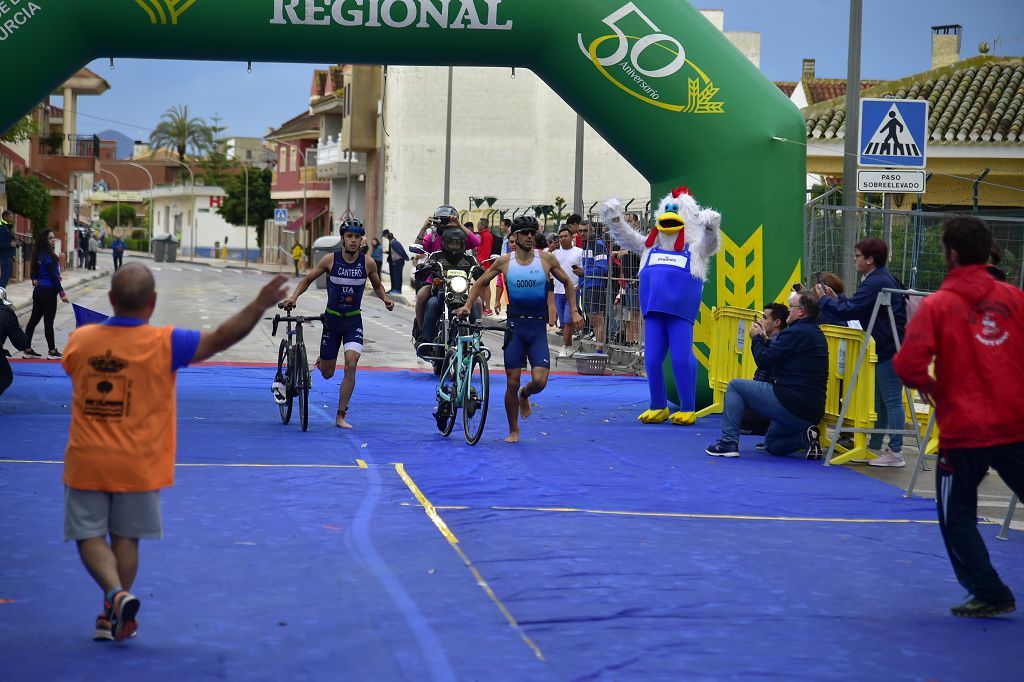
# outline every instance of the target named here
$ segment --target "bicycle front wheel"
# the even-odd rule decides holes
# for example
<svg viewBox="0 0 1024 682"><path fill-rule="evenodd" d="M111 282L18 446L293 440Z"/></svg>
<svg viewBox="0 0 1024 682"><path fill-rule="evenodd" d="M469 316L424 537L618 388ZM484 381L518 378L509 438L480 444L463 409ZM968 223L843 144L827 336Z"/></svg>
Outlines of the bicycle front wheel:
<svg viewBox="0 0 1024 682"><path fill-rule="evenodd" d="M489 374L487 361L482 353L477 353L471 357L469 370L464 378L465 388L463 399L463 422L466 440L468 444L475 445L481 437L485 426L488 409L489 397Z"/></svg>
<svg viewBox="0 0 1024 682"><path fill-rule="evenodd" d="M448 399L442 399L440 390L438 394L438 402L436 411L434 415L438 429L443 436L448 437L453 430L457 419L457 398L458 385L456 381L456 368L454 364L454 352L449 350L443 362L444 369L441 373L440 386L443 387L443 392L447 394Z"/></svg>
<svg viewBox="0 0 1024 682"><path fill-rule="evenodd" d="M299 414L301 429L304 432L308 430L308 421L309 393L311 380L308 368L308 363L304 345L298 344L296 347L296 357L295 362L296 380L295 384L298 389Z"/></svg>
<svg viewBox="0 0 1024 682"><path fill-rule="evenodd" d="M279 348L278 365L278 375L285 385L286 399L285 403L278 405L280 416L283 424L288 425L292 414L293 398L291 389L292 385L290 374L292 369L289 357L289 346L287 340L282 340Z"/></svg>

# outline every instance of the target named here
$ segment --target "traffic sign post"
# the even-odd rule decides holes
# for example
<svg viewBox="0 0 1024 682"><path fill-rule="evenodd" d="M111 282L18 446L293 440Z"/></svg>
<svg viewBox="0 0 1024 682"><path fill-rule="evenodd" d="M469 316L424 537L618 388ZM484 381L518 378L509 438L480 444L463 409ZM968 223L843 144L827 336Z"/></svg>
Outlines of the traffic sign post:
<svg viewBox="0 0 1024 682"><path fill-rule="evenodd" d="M858 136L858 165L893 168L926 168L927 127L929 106L928 100L910 100L866 98L861 100L860 121Z"/></svg>
<svg viewBox="0 0 1024 682"><path fill-rule="evenodd" d="M857 174L857 192L913 193L924 193L926 184L925 171L921 170L866 170L860 169Z"/></svg>

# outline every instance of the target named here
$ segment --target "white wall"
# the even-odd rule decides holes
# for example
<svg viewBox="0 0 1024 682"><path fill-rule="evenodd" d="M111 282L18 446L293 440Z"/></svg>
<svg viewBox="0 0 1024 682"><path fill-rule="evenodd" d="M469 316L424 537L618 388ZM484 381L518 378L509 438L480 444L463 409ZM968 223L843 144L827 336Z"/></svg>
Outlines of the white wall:
<svg viewBox="0 0 1024 682"><path fill-rule="evenodd" d="M553 204L557 195L571 204L573 194L576 114L545 84L528 70L518 69L514 81L508 68L463 67L454 69L451 201L460 210L468 209L468 197L494 196L500 199L494 208L523 207L535 204ZM389 134L385 174L384 226L408 242L436 207L442 203L444 182L447 67L388 67L386 127ZM585 141L584 206L614 194L642 198L641 207L650 195L650 184L588 126Z"/></svg>
<svg viewBox="0 0 1024 682"><path fill-rule="evenodd" d="M199 255L210 255L204 251L211 250L216 242L223 244L226 236L230 251L244 250L246 238L246 228L228 224L211 203L211 196L222 197L226 195L221 188L197 187L197 192L203 192L195 196L194 213L189 209L192 204L191 186L170 190L158 188L154 202L154 212L156 216L153 233L157 235L175 232L175 216L180 215L180 227L177 233L180 239L179 254L190 254L192 246L192 216L196 216L195 243ZM248 231L249 250L255 255L257 249L255 219Z"/></svg>

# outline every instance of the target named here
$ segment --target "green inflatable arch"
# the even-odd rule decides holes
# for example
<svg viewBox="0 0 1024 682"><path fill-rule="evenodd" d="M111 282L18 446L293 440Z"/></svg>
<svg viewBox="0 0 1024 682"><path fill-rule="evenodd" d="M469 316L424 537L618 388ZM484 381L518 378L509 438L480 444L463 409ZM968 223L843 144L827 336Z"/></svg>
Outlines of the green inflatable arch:
<svg viewBox="0 0 1024 682"><path fill-rule="evenodd" d="M211 0L5 0L0 5L0 56L5 67L3 95L0 99L0 130L5 130L88 61L103 57L245 61L526 67L534 71L651 182L654 200L677 186L688 185L699 202L723 213L724 247L710 271L704 304L754 307L783 298L793 275L799 272L805 159L803 147L774 139L802 140L805 134L801 113L727 39L684 0ZM706 313L697 328L698 356L706 367L710 327Z"/></svg>

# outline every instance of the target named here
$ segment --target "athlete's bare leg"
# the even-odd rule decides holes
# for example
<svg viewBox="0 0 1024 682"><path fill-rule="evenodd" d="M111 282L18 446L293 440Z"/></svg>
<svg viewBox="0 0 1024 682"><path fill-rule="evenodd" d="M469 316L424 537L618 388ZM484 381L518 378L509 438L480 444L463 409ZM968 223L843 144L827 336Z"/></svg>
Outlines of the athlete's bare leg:
<svg viewBox="0 0 1024 682"><path fill-rule="evenodd" d="M519 438L519 427L518 423L519 409L519 397L521 370L518 368L512 369L506 368L507 382L507 386L504 399L505 407L509 428L509 436L505 438L505 442L510 443L518 442Z"/></svg>
<svg viewBox="0 0 1024 682"><path fill-rule="evenodd" d="M339 399L338 408L336 416L336 425L338 428L349 429L353 426L347 422L346 418L349 404L355 388L357 367L360 356L359 352L347 350L344 354L344 360L345 364L343 378L339 392Z"/></svg>
<svg viewBox="0 0 1024 682"><path fill-rule="evenodd" d="M546 386L550 369L542 367L532 367L531 380L519 393L518 399L520 417L525 420L531 416L532 410L529 397L543 391Z"/></svg>

